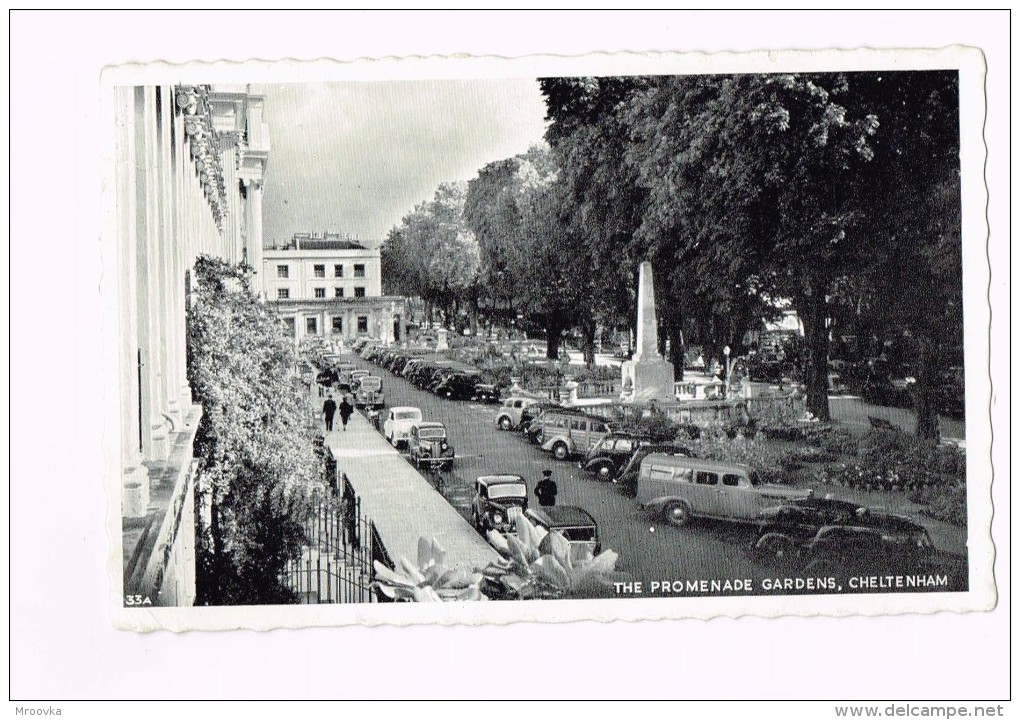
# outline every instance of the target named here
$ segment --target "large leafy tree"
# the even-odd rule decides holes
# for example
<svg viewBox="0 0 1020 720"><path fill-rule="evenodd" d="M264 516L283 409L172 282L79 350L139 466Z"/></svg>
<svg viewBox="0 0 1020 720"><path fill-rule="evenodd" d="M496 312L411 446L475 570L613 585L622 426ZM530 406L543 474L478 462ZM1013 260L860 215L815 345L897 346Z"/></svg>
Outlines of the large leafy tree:
<svg viewBox="0 0 1020 720"><path fill-rule="evenodd" d="M805 374L808 410L828 420L828 311L830 298L848 273L858 272L861 258L867 256L866 236L860 232L863 216L860 198L862 168L874 155L868 142L878 122L855 105L852 112L838 100L850 101L844 76L747 75L749 76L662 77L632 96L628 111L634 139L630 159L639 169L642 184L649 189L649 200L638 238L648 244L649 252L677 270L670 285L682 295L684 285L709 308L715 335L728 343L736 340L757 313L760 318L761 296L790 297L804 323L807 352Z"/></svg>
<svg viewBox="0 0 1020 720"><path fill-rule="evenodd" d="M381 250L383 275L389 291L422 297L429 308L438 306L443 312L447 323L456 321L464 304L472 302L475 293L479 263L478 241L464 221L463 210L467 189L465 183L444 183L437 190L432 200L418 206L402 219L401 224L391 230Z"/></svg>
<svg viewBox="0 0 1020 720"><path fill-rule="evenodd" d="M583 350L590 365L594 360L594 336L597 328L630 324L636 316L636 269L645 252L632 243L634 230L639 224L645 205L646 190L638 183L635 171L625 160L629 139L629 129L619 110L628 97L648 83L644 78L549 78L539 81L547 106L547 119L551 121L546 135L558 167L557 192L560 202L561 225L570 229L572 256L585 259L578 263L574 281L584 298L574 321L581 333ZM660 303L660 309L665 310L670 303ZM680 343L673 343L672 348L678 352ZM661 312L662 318L670 318L669 313Z"/></svg>
<svg viewBox="0 0 1020 720"><path fill-rule="evenodd" d="M481 274L482 291L491 305L522 313L545 330L547 345L547 357L557 358L564 331L572 328L584 306L585 275L579 272L578 260L583 251L564 211L568 203L558 182L555 161L546 148L535 147L524 154L485 166L470 184L464 217L479 239L483 270Z"/></svg>
<svg viewBox="0 0 1020 720"><path fill-rule="evenodd" d="M935 395L944 366L963 360L962 260L958 76L955 71L914 72L862 73L850 76L851 87L866 99L881 128L872 142L876 158L870 167L863 195L868 208L868 231L880 239L868 264L861 306L884 339L905 341L915 363L917 432L921 438L933 441L939 437Z"/></svg>

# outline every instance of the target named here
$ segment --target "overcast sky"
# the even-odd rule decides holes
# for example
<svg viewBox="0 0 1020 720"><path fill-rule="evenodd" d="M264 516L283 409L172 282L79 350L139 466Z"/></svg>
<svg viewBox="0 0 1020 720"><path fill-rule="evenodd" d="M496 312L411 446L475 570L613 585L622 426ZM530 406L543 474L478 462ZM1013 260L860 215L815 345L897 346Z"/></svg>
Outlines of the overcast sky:
<svg viewBox="0 0 1020 720"><path fill-rule="evenodd" d="M519 154L543 139L545 107L536 80L436 80L405 82L359 82L271 85L257 88L265 94L271 144L264 195L264 237L267 244L288 239L296 232L336 231L361 235L362 240L375 246L419 202L430 199L440 182L471 179L484 164Z"/></svg>

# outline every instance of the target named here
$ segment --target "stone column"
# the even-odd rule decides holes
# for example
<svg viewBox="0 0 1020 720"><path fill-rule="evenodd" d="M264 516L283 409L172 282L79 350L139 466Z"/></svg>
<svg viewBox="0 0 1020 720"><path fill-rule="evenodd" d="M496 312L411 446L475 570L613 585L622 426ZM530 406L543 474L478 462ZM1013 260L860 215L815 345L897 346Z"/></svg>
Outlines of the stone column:
<svg viewBox="0 0 1020 720"><path fill-rule="evenodd" d="M178 209L173 180L173 154L171 129L174 113L174 98L171 86L162 86L160 90L157 129L159 202L161 207L160 238L160 254L163 271L160 278L164 325L163 348L165 373L163 379L163 394L166 399L166 416L173 430L179 431L183 424L178 392L185 359L182 346L181 325L181 311L178 302L180 296L176 284L178 232Z"/></svg>
<svg viewBox="0 0 1020 720"><path fill-rule="evenodd" d="M136 147L139 169L136 185L137 195L136 230L138 238L137 271L138 334L141 359L141 392L143 454L147 460L164 461L169 456L168 426L163 416L165 399L161 393L162 364L159 343L161 338L160 271L158 223L159 211L156 184L156 165L158 161L155 139L155 87L136 88L135 102L136 122Z"/></svg>
<svg viewBox="0 0 1020 720"><path fill-rule="evenodd" d="M142 429L140 411L136 287L136 264L135 251L138 238L136 221L137 207L135 191L136 175L135 121L134 92L133 88L119 88L115 90L117 127L115 151L116 172L118 257L119 279L121 418L122 512L123 517L144 517L147 513L150 492L148 470L142 463Z"/></svg>
<svg viewBox="0 0 1020 720"><path fill-rule="evenodd" d="M263 225L262 206L263 180L259 179L251 182L248 191L248 202L251 208L250 223L247 228L247 245L249 249L250 262L257 271L255 288L260 297L265 297L265 286L262 279L263 267Z"/></svg>
<svg viewBox="0 0 1020 720"><path fill-rule="evenodd" d="M181 331L181 345L184 358L183 374L178 380L177 393L179 405L183 413L188 413L192 402L191 390L187 375L187 294L186 277L193 266L194 254L192 243L193 233L192 229L187 186L191 161L184 131L183 116L175 110L173 117L175 144L174 170L175 208L177 219L177 256L178 270L175 280L180 293Z"/></svg>

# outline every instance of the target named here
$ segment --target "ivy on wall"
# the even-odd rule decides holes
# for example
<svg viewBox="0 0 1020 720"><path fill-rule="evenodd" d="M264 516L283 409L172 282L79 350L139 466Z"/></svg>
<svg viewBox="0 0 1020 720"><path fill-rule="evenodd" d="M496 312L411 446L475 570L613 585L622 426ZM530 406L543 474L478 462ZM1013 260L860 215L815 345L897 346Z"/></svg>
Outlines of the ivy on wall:
<svg viewBox="0 0 1020 720"><path fill-rule="evenodd" d="M195 262L195 285L188 311L188 373L195 400L204 406L203 417L195 440L195 457L200 461L201 485L197 506L208 508L209 522L199 524L197 583L198 605L276 604L297 600L278 580L288 559L297 556L303 543L301 525L326 489L321 439L310 424L307 405L293 371L296 355L275 314L250 291L251 268L203 255Z"/></svg>

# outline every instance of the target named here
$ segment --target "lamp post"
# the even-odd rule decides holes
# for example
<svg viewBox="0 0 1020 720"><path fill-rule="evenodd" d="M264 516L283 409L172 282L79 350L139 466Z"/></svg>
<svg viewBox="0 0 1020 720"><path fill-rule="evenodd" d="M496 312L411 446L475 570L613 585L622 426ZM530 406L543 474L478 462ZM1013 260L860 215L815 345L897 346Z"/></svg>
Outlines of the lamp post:
<svg viewBox="0 0 1020 720"><path fill-rule="evenodd" d="M731 380L730 374L731 370L730 356L731 354L731 349L728 345L723 348L726 364L726 379L724 387L724 391L727 398L729 395L729 388Z"/></svg>

